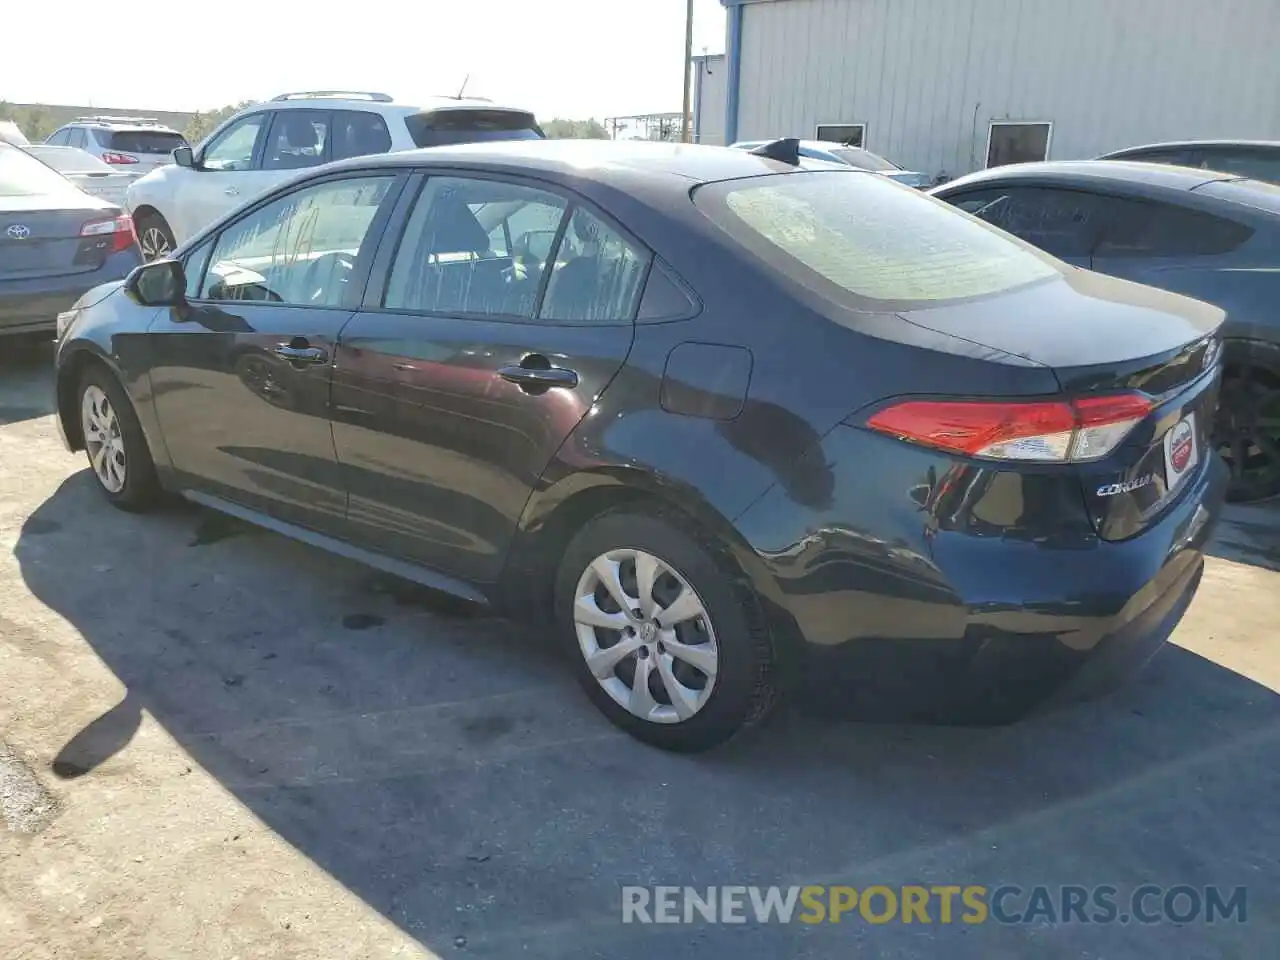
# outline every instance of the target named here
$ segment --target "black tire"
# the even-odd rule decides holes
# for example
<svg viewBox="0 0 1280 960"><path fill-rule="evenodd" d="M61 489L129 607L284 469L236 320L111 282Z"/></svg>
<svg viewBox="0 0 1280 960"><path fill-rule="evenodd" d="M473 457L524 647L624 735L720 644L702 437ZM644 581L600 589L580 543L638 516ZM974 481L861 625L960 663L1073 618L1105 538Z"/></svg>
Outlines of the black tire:
<svg viewBox="0 0 1280 960"><path fill-rule="evenodd" d="M589 522L568 544L556 578L555 605L557 632L579 681L589 698L613 724L640 740L663 749L680 752L700 752L717 746L766 717L776 700L772 652L755 597L714 539L701 533L683 516L640 510L633 506L608 512ZM680 575L700 598L718 648L716 677L703 706L689 718L665 723L643 719L616 702L589 669L577 636L574 607L579 580L595 559L614 550L643 550ZM620 664L617 672L625 685L632 681L622 676L626 668ZM624 659L634 670L636 653Z"/></svg>
<svg viewBox="0 0 1280 960"><path fill-rule="evenodd" d="M1280 495L1280 346L1255 341L1229 340L1224 344L1224 371L1213 435L1213 446L1227 462L1230 472L1226 497L1228 501L1242 503L1257 501Z"/></svg>
<svg viewBox="0 0 1280 960"><path fill-rule="evenodd" d="M100 491L112 505L129 512L142 512L153 508L159 504L163 495L146 439L132 404L120 383L110 371L98 364L93 364L82 375L77 391L76 416L80 418L82 432L84 428L83 412L86 392L93 386L103 393L110 404L119 425L119 436L123 446L124 462L124 482L120 490L112 490L103 481L94 465L94 457L88 437L84 438L90 470Z"/></svg>
<svg viewBox="0 0 1280 960"><path fill-rule="evenodd" d="M135 219L135 232L138 239L139 248L145 261L149 261L170 255L176 247L176 241L171 229L163 217L157 213L143 213ZM163 244L163 252L158 252L161 244Z"/></svg>

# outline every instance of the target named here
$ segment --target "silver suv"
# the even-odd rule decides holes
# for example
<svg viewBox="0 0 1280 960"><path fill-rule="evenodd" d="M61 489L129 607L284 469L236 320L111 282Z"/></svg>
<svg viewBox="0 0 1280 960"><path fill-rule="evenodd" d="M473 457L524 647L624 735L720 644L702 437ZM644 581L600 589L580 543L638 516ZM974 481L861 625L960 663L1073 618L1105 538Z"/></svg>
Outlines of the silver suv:
<svg viewBox="0 0 1280 960"><path fill-rule="evenodd" d="M189 144L181 134L151 118L129 117L91 116L79 118L57 130L45 142L52 145L78 147L110 165L131 173L143 175L172 162L172 150Z"/></svg>

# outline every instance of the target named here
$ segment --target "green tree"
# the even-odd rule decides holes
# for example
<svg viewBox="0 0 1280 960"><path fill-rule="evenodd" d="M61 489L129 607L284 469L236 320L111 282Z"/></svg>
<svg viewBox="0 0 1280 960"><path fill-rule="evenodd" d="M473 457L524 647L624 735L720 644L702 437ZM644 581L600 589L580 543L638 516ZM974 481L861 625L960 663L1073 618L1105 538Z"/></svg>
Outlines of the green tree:
<svg viewBox="0 0 1280 960"><path fill-rule="evenodd" d="M37 142L43 141L57 129L57 125L52 115L45 107L37 105L27 106L19 106L0 100L0 120L12 120L30 141Z"/></svg>
<svg viewBox="0 0 1280 960"><path fill-rule="evenodd" d="M209 111L196 112L182 132L190 144L197 144L202 140L220 124L230 116L254 104L254 101L247 100Z"/></svg>
<svg viewBox="0 0 1280 960"><path fill-rule="evenodd" d="M583 121L571 120L557 117L541 124L547 136L554 139L607 139L608 135L603 125L593 118Z"/></svg>

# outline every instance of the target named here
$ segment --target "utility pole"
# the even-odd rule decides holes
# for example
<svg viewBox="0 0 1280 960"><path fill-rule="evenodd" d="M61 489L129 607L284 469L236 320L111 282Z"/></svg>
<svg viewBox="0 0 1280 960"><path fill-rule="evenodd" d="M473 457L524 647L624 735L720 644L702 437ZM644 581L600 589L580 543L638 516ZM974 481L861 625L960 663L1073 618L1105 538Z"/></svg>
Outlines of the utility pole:
<svg viewBox="0 0 1280 960"><path fill-rule="evenodd" d="M684 60L684 84L683 107L681 126L681 141L687 143L691 141L691 131L690 127L693 33L693 26L694 0L687 0L686 11L686 26Z"/></svg>

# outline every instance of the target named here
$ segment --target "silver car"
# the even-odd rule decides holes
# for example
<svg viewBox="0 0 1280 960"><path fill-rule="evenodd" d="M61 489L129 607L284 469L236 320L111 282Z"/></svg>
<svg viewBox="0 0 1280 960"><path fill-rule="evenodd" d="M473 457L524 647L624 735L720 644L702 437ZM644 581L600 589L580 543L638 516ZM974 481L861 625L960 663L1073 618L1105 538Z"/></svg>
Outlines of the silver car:
<svg viewBox="0 0 1280 960"><path fill-rule="evenodd" d="M140 175L109 166L83 150L72 147L53 146L46 144L33 144L21 148L31 155L59 173L86 193L114 204L123 208L127 187Z"/></svg>
<svg viewBox="0 0 1280 960"><path fill-rule="evenodd" d="M80 118L60 128L44 142L49 145L78 147L107 164L141 176L160 167L172 164L172 150L188 145L184 135L150 118L138 117L93 116Z"/></svg>

